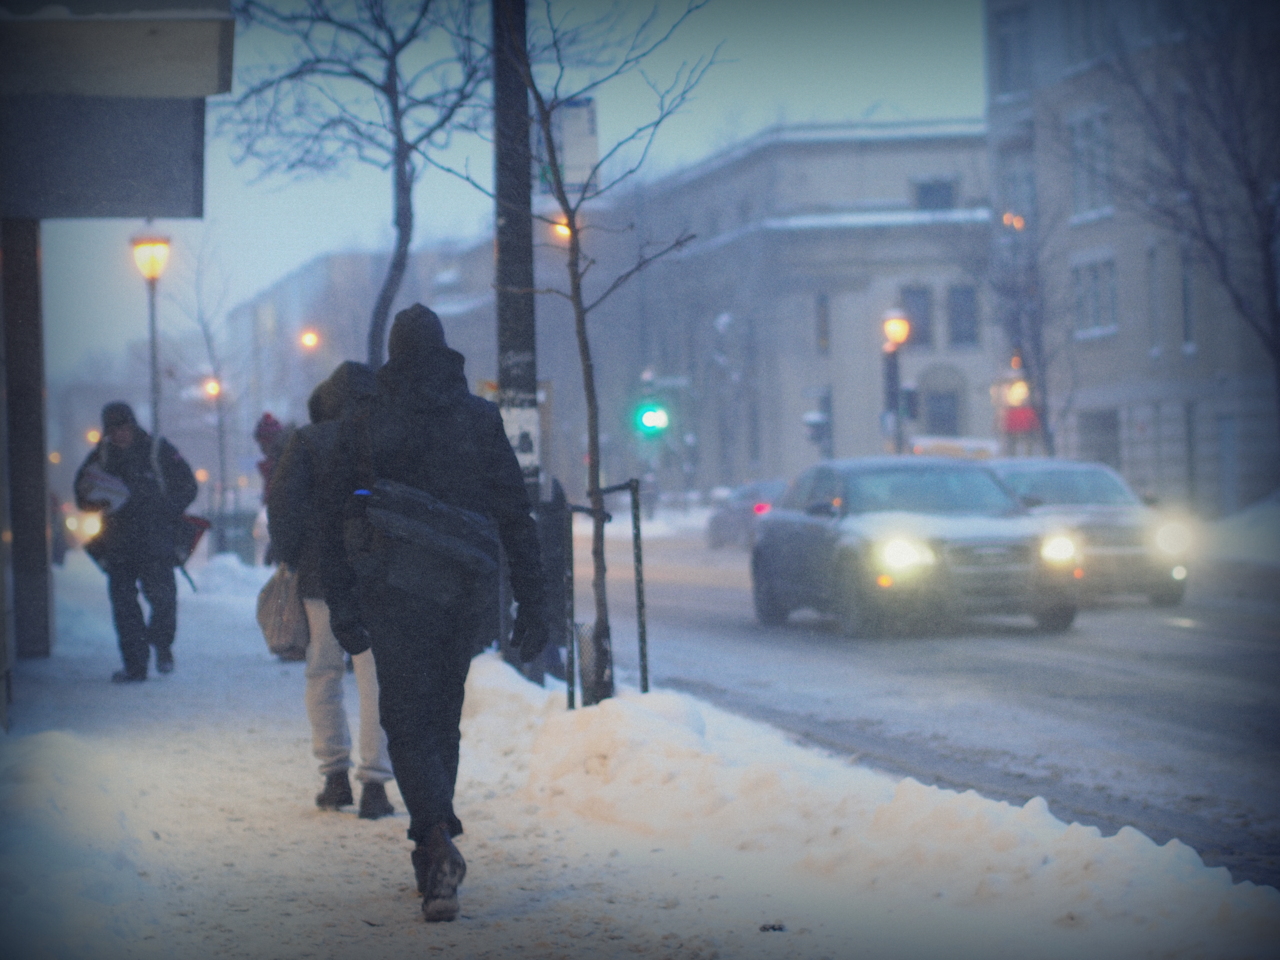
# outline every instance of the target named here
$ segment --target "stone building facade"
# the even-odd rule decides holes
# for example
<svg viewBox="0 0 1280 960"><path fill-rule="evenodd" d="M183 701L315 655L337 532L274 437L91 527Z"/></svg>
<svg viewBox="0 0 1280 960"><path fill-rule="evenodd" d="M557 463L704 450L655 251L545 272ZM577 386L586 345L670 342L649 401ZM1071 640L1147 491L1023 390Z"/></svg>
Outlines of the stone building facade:
<svg viewBox="0 0 1280 960"><path fill-rule="evenodd" d="M1108 462L1120 469L1139 491L1187 505L1206 517L1234 511L1273 490L1280 481L1275 373L1256 334L1246 326L1208 267L1178 234L1153 225L1124 183L1148 154L1143 132L1118 105L1122 92L1102 67L1122 44L1136 56L1159 57L1172 37L1161 4L1131 0L988 0L985 13L988 42L988 117L994 197L997 209L1025 216L1028 230L1016 240L1036 276L1049 355L1048 386L1059 455ZM1155 98L1176 96L1175 90L1154 89Z"/></svg>
<svg viewBox="0 0 1280 960"><path fill-rule="evenodd" d="M887 311L901 307L913 318L914 336L901 355L902 383L917 390L918 416L908 423L908 434L995 439L991 388L1008 361L1003 333L993 325L984 281L990 234L985 127L979 121L780 127L635 191L601 214L612 229L609 236L630 238L631 248L611 251L614 272L641 253L689 233L694 239L641 273L608 308L610 327L631 332L632 361L617 398L618 422L649 382L673 410L674 426L660 451L632 447L638 471L656 461L665 488L684 482L704 488L758 478L791 476L821 457L873 454L886 450L881 322ZM826 418L830 438L811 440L806 423Z"/></svg>

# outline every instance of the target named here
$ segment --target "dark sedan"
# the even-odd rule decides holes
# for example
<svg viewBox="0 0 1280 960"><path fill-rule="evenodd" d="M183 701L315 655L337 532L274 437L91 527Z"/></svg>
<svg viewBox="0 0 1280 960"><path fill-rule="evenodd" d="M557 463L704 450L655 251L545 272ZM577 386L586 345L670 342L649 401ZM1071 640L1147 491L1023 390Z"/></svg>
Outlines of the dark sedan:
<svg viewBox="0 0 1280 960"><path fill-rule="evenodd" d="M716 508L709 517L707 528L707 540L709 548L716 549L726 546L751 547L755 541L755 530L758 519L769 512L773 502L787 487L786 480L767 480L748 483L731 490L728 495Z"/></svg>
<svg viewBox="0 0 1280 960"><path fill-rule="evenodd" d="M827 461L802 473L759 522L752 557L753 594L757 618L764 624L781 624L793 610L807 608L836 616L847 636L873 634L892 623L905 620L934 621L956 613L1029 613L1045 631L1063 631L1075 621L1080 567L1071 531L1031 514L989 470L973 462L943 458L897 457Z"/></svg>
<svg viewBox="0 0 1280 960"><path fill-rule="evenodd" d="M1103 464L1041 458L994 460L989 464L999 477L1030 506L1032 512L1071 526L1082 538L1084 590L1090 594L1144 593L1158 606L1173 606L1182 600L1186 587L1193 536L1189 520L1160 512L1142 500L1118 474Z"/></svg>

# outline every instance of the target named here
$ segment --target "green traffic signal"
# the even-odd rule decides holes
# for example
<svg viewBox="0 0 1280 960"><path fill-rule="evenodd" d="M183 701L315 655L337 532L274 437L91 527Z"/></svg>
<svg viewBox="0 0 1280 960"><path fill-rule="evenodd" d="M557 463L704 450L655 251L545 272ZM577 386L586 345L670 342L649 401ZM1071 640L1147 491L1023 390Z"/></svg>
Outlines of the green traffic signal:
<svg viewBox="0 0 1280 960"><path fill-rule="evenodd" d="M636 430L643 436L653 437L662 434L670 427L670 416L666 408L661 404L655 401L644 401L636 408L634 420Z"/></svg>

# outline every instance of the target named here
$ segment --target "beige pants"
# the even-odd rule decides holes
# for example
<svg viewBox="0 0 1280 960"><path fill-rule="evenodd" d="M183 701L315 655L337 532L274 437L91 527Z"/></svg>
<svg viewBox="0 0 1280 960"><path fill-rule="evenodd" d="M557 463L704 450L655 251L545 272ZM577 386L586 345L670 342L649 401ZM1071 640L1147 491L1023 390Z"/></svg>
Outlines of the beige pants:
<svg viewBox="0 0 1280 960"><path fill-rule="evenodd" d="M320 762L320 774L326 775L350 769L352 740L343 700L343 688L346 670L344 653L331 630L327 604L321 599L304 599L310 632L310 641L307 648L305 701L312 731L313 753ZM352 658L359 701L359 764L356 770L356 779L362 782L384 783L394 777L387 748L387 738L379 720L378 688L372 651L366 651Z"/></svg>

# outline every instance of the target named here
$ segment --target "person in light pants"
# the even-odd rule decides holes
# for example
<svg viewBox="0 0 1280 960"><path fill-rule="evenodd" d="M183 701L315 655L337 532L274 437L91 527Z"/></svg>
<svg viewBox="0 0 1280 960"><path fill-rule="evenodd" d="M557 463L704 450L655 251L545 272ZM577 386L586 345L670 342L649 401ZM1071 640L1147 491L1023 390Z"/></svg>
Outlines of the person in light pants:
<svg viewBox="0 0 1280 960"><path fill-rule="evenodd" d="M322 599L306 598L304 602L310 632L305 671L305 703L312 731L312 748L327 786L331 779L338 781L337 790L346 785L346 804L353 801L347 776L351 765L351 737L343 696L343 684L346 671L346 656L330 629L328 606ZM352 657L358 697L359 762L354 776L366 787L362 793L361 816L375 818L373 808L363 800L370 783L383 784L393 777L387 746L387 738L379 720L378 687L372 650ZM321 806L341 806L335 803Z"/></svg>
<svg viewBox="0 0 1280 960"><path fill-rule="evenodd" d="M326 471L330 470L338 420L346 407L374 389L373 375L362 363L344 362L313 392L308 405L312 423L294 431L275 468L268 500L268 521L276 558L296 570L311 635L307 648L305 703L312 730L313 749L325 786L314 800L321 809L335 810L354 802L349 776L352 740L343 698L345 655L331 629L329 608L322 598L316 496ZM359 760L355 777L363 784L358 816L372 820L395 812L384 791L386 782L394 777L386 736L380 722L378 685L373 654L368 651L352 658L359 697Z"/></svg>

